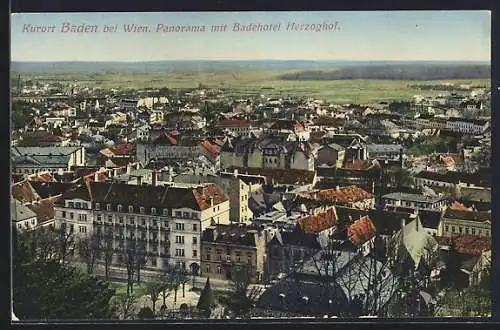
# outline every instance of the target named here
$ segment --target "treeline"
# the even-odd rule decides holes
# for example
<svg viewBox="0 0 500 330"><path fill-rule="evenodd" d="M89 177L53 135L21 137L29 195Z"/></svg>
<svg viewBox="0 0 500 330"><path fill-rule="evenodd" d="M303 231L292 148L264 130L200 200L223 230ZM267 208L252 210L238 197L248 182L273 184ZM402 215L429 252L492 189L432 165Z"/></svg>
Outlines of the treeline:
<svg viewBox="0 0 500 330"><path fill-rule="evenodd" d="M459 86L455 85L451 85L431 84L414 84L412 85L408 85L408 88L414 89L427 90L448 91L470 91L470 89L471 89L480 88L488 88L485 86L475 85L471 85L469 89L467 88L463 88Z"/></svg>
<svg viewBox="0 0 500 330"><path fill-rule="evenodd" d="M488 65L460 65L416 64L410 64L406 65L380 65L370 66L350 67L344 68L334 71L314 70L283 74L279 78L282 80L336 80L359 79L408 80L429 80L452 79L465 79L490 78L491 74L491 67Z"/></svg>

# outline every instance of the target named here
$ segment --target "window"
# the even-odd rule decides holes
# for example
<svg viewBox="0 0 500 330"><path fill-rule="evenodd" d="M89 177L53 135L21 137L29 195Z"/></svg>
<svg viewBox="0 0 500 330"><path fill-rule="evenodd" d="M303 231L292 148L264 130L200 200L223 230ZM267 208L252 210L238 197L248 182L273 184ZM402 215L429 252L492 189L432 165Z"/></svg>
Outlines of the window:
<svg viewBox="0 0 500 330"><path fill-rule="evenodd" d="M122 212L122 205L118 205L117 207L117 211L120 212Z"/></svg>
<svg viewBox="0 0 500 330"><path fill-rule="evenodd" d="M470 234L470 230L469 227L466 227L465 230L466 235L469 235Z"/></svg>
<svg viewBox="0 0 500 330"><path fill-rule="evenodd" d="M76 208L80 209L81 207L81 203L80 202L76 202L75 204L75 208Z"/></svg>
<svg viewBox="0 0 500 330"><path fill-rule="evenodd" d="M168 216L168 209L163 209L163 214L164 216Z"/></svg>
<svg viewBox="0 0 500 330"><path fill-rule="evenodd" d="M22 225L20 224L18 224L18 228L21 229L22 229Z"/></svg>
<svg viewBox="0 0 500 330"><path fill-rule="evenodd" d="M124 218L123 220L123 216L119 216L119 223L122 224L123 224Z"/></svg>
<svg viewBox="0 0 500 330"><path fill-rule="evenodd" d="M79 221L87 221L87 215L85 214L79 214Z"/></svg>
<svg viewBox="0 0 500 330"><path fill-rule="evenodd" d="M221 266L217 266L217 273L220 274L222 273L222 269Z"/></svg>
<svg viewBox="0 0 500 330"><path fill-rule="evenodd" d="M145 208L144 207L140 207L140 213L143 214L144 214L145 210Z"/></svg>
<svg viewBox="0 0 500 330"><path fill-rule="evenodd" d="M82 203L82 208L84 209L88 209L89 207L88 208L88 203Z"/></svg>
<svg viewBox="0 0 500 330"><path fill-rule="evenodd" d="M454 226L452 226L452 233L455 233L456 231L456 227Z"/></svg>
<svg viewBox="0 0 500 330"><path fill-rule="evenodd" d="M98 214L100 215L97 215L97 220L98 222L102 222L102 215Z"/></svg>
<svg viewBox="0 0 500 330"><path fill-rule="evenodd" d="M189 214L190 216L189 212L183 212L183 218L189 218Z"/></svg>
<svg viewBox="0 0 500 330"><path fill-rule="evenodd" d="M462 234L463 232L463 227L460 226L459 229L459 233Z"/></svg>
<svg viewBox="0 0 500 330"><path fill-rule="evenodd" d="M476 228L472 228L472 235L476 235Z"/></svg>
<svg viewBox="0 0 500 330"><path fill-rule="evenodd" d="M185 253L184 249L176 249L175 254L175 256L182 257L184 257L184 253Z"/></svg>
<svg viewBox="0 0 500 330"><path fill-rule="evenodd" d="M206 255L206 260L209 261L211 260L211 255L212 254L208 253Z"/></svg>
<svg viewBox="0 0 500 330"><path fill-rule="evenodd" d="M207 265L205 270L206 270L207 273L210 273L211 269L210 271L210 267L211 266Z"/></svg>
<svg viewBox="0 0 500 330"><path fill-rule="evenodd" d="M192 212L191 215L191 216L193 219L197 219L198 218L198 214L196 212Z"/></svg>
<svg viewBox="0 0 500 330"><path fill-rule="evenodd" d="M79 226L79 232L81 233L85 233L88 231L85 229L88 229L84 226Z"/></svg>
<svg viewBox="0 0 500 330"><path fill-rule="evenodd" d="M65 218L66 218L66 211L62 211L62 217Z"/></svg>
<svg viewBox="0 0 500 330"><path fill-rule="evenodd" d="M214 206L213 211L214 212L216 212L216 208Z"/></svg>
<svg viewBox="0 0 500 330"><path fill-rule="evenodd" d="M129 213L133 213L134 209L133 206L129 205L128 210Z"/></svg>
<svg viewBox="0 0 500 330"><path fill-rule="evenodd" d="M70 208L74 208L74 203L72 202L68 202L68 207Z"/></svg>
<svg viewBox="0 0 500 330"><path fill-rule="evenodd" d="M241 260L240 254L241 256L240 252L236 252L236 261L238 262L242 261Z"/></svg>
<svg viewBox="0 0 500 330"><path fill-rule="evenodd" d="M192 253L192 257L197 257L197 250L193 250Z"/></svg>
<svg viewBox="0 0 500 330"><path fill-rule="evenodd" d="M181 211L175 211L175 216L177 217L181 217L182 215Z"/></svg>
<svg viewBox="0 0 500 330"><path fill-rule="evenodd" d="M195 245L197 244L197 237L192 237L192 244Z"/></svg>
<svg viewBox="0 0 500 330"><path fill-rule="evenodd" d="M156 215L156 208L151 208L151 213L152 215Z"/></svg>
<svg viewBox="0 0 500 330"><path fill-rule="evenodd" d="M108 215L108 222L113 222L113 216L112 215Z"/></svg>
<svg viewBox="0 0 500 330"><path fill-rule="evenodd" d="M222 260L222 251L221 249L217 249L216 251L217 257L218 260Z"/></svg>
<svg viewBox="0 0 500 330"><path fill-rule="evenodd" d="M151 261L152 268L153 267L157 267L157 262L156 258L153 258Z"/></svg>
<svg viewBox="0 0 500 330"><path fill-rule="evenodd" d="M168 228L168 222L166 219L163 223L164 228Z"/></svg>
<svg viewBox="0 0 500 330"><path fill-rule="evenodd" d="M445 225L444 230L446 232L450 231L449 230L449 226L447 225Z"/></svg>
<svg viewBox="0 0 500 330"><path fill-rule="evenodd" d="M184 224L182 223L176 223L176 227L175 225L176 230L180 231L184 231Z"/></svg>
<svg viewBox="0 0 500 330"><path fill-rule="evenodd" d="M151 225L152 227L156 227L157 225L157 220L155 219L151 219Z"/></svg>
<svg viewBox="0 0 500 330"><path fill-rule="evenodd" d="M197 224L193 224L193 231L196 232L198 231L197 226Z"/></svg>
<svg viewBox="0 0 500 330"><path fill-rule="evenodd" d="M74 231L74 225L72 224L70 224L70 233L73 233Z"/></svg>
<svg viewBox="0 0 500 330"><path fill-rule="evenodd" d="M74 213L70 212L72 213L69 213L70 217L70 219L74 219Z"/></svg>
<svg viewBox="0 0 500 330"><path fill-rule="evenodd" d="M36 224L35 223L35 219L32 219L31 222L32 225Z"/></svg>
<svg viewBox="0 0 500 330"><path fill-rule="evenodd" d="M143 218L142 216L141 221L142 226L145 226L146 225L146 221L144 217Z"/></svg>
<svg viewBox="0 0 500 330"><path fill-rule="evenodd" d="M179 244L184 244L184 236L176 236L176 243Z"/></svg>
<svg viewBox="0 0 500 330"><path fill-rule="evenodd" d="M109 204L107 204L106 209L107 211L111 211L111 205Z"/></svg>

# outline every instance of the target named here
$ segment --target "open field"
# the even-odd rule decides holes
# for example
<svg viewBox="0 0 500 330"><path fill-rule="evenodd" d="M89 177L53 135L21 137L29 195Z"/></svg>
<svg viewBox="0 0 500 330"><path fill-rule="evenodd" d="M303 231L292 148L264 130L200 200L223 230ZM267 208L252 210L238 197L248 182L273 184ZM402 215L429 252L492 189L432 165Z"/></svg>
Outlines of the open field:
<svg viewBox="0 0 500 330"><path fill-rule="evenodd" d="M303 96L321 99L336 103L367 103L411 98L415 95L433 96L444 92L439 91L420 90L407 86L421 84L436 84L440 81L371 80L367 79L341 80L280 80L279 75L301 71L305 69L246 69L225 69L200 71L194 70L166 70L159 72L142 73L138 72L108 72L96 73L70 72L22 73L22 79L34 79L41 81L75 82L79 85L107 89L113 88L126 89L130 88L137 89L169 87L167 88L196 88L201 84L210 88L223 88L229 97L240 98L262 95L269 97ZM449 82L466 83L478 85L490 86L490 81L486 79L466 79L462 80L445 80ZM13 72L12 76L15 77L17 73Z"/></svg>

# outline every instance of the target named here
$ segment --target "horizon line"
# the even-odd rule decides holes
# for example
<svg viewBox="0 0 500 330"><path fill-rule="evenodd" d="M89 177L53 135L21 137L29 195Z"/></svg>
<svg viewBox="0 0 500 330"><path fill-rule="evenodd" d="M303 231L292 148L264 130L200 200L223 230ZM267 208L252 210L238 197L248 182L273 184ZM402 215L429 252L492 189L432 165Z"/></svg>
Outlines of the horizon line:
<svg viewBox="0 0 500 330"><path fill-rule="evenodd" d="M234 62L255 61L284 61L282 62L291 61L316 62L338 61L341 62L416 62L462 62L491 63L491 59L487 60L456 59L375 59L371 60L367 59L291 59L269 58L238 58L234 59L230 58L214 59L210 58L188 59L176 58L174 59L142 60L15 60L11 59L10 62L38 63L58 63L62 62L81 63L148 63L174 61L182 62L193 61L230 61Z"/></svg>

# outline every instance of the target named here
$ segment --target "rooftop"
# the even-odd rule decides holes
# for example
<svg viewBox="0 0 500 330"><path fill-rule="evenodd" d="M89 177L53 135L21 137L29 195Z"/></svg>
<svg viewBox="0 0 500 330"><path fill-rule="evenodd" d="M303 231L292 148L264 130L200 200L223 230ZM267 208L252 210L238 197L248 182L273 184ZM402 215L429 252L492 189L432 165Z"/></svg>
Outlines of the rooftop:
<svg viewBox="0 0 500 330"><path fill-rule="evenodd" d="M410 201L419 202L432 203L436 203L446 199L446 197L431 197L419 194L414 194L398 192L393 192L395 193L390 193L382 196L382 198L387 199L397 200Z"/></svg>

